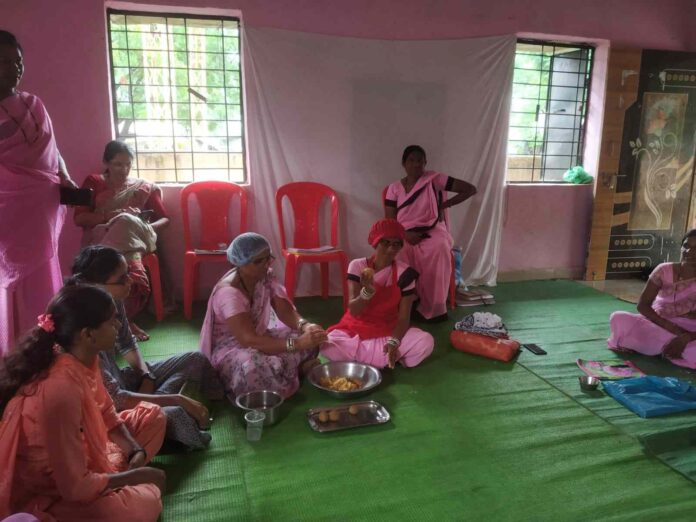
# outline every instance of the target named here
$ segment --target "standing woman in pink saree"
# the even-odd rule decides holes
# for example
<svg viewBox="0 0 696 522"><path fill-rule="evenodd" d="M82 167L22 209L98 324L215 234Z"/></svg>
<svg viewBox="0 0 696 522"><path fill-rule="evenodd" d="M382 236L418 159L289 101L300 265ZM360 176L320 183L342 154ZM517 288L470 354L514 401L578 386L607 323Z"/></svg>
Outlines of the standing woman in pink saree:
<svg viewBox="0 0 696 522"><path fill-rule="evenodd" d="M640 297L637 307L639 314L620 311L613 313L610 317L611 334L608 340L609 348L615 350L628 350L652 356L661 355L678 365L696 369L696 229L692 229L683 238L681 250L681 261L677 263L662 263L654 269Z"/></svg>
<svg viewBox="0 0 696 522"><path fill-rule="evenodd" d="M462 202L476 194L476 188L470 183L433 171L424 171L427 163L425 150L417 145L409 145L403 152L402 163L406 176L388 186L385 198L385 217L397 219L406 230L406 242L398 258L421 274L416 283L416 292L419 299L416 310L425 320L438 321L447 320L447 309L446 304L452 268L451 250L453 242L446 222L445 209ZM457 192L454 197L446 199L445 192Z"/></svg>
<svg viewBox="0 0 696 522"><path fill-rule="evenodd" d="M41 100L35 96L17 89L24 70L22 49L15 36L0 29L0 355L14 346L19 333L29 328L62 284L58 255L58 242L64 219L65 209L59 205L59 186L76 187L69 175L57 147L50 118Z"/></svg>

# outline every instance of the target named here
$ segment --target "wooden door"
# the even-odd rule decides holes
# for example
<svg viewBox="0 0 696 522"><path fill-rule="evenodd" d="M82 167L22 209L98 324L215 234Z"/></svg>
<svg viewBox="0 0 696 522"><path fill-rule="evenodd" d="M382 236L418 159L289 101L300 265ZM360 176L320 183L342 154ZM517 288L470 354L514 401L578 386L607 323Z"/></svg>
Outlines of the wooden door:
<svg viewBox="0 0 696 522"><path fill-rule="evenodd" d="M678 259L681 237L692 221L694 136L696 129L696 54L690 53L644 50L640 55L635 51L611 51L599 178L597 184L586 279L595 280L629 278L646 274L658 263Z"/></svg>

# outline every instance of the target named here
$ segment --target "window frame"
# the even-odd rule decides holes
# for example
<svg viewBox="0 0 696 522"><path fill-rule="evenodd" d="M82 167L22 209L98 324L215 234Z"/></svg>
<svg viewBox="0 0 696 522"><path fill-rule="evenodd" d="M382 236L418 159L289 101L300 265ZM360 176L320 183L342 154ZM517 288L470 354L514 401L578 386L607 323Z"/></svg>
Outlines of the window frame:
<svg viewBox="0 0 696 522"><path fill-rule="evenodd" d="M539 155L539 166L536 166L536 154L532 151L533 162L532 167L527 169L530 173L530 178L534 177L535 172L539 172L540 179L514 180L509 180L510 158L524 156L519 154L510 154L509 145L511 141L527 141L525 140L511 140L510 133L513 114L524 114L529 112L518 112L512 110L512 103L515 99L511 93L510 116L506 146L505 184L534 185L571 184L563 179L553 180L544 179L544 173L547 154L547 143L565 143L573 145L577 142L577 154L565 155L571 159L575 158L574 163L569 166L583 165L586 142L593 74L597 48L596 44L585 42L564 42L551 40L528 38L517 38L515 49L515 58L518 54L518 45L523 44L540 46L542 50L539 55L543 58L543 47L565 48L589 51L588 59L589 67L585 74L586 80L582 86L579 85L571 88L583 89L583 113L579 116L583 123L579 126L567 127L578 133L578 140L564 141L550 141L546 139L548 123L539 128L544 131L544 139L534 142L541 145L541 151ZM545 84L547 97L552 86L553 66L549 67L549 79ZM514 77L514 71L518 69L513 63L512 93L515 85L525 85L525 83L516 83ZM548 114L549 102L555 101L546 97L544 114ZM542 65L538 72L544 72ZM531 127L521 127L515 126L515 128L533 128ZM539 107L536 114L542 111ZM537 99L541 102L541 95ZM564 155L550 155L555 157ZM562 84L555 87L564 87ZM540 87L545 85L539 83Z"/></svg>
<svg viewBox="0 0 696 522"><path fill-rule="evenodd" d="M109 89L111 100L111 110L114 139L125 139L119 134L118 125L118 99L116 90L114 56L114 50L112 40L112 25L111 16L116 15L161 18L171 18L184 19L184 24L189 20L213 20L223 22L227 21L236 22L238 31L239 81L239 103L241 131L240 135L243 179L239 181L232 181L230 174L230 161L229 138L237 136L229 136L229 122L238 120L214 120L225 122L225 137L227 141L227 149L225 153L227 157L227 175L224 181L242 185L250 185L245 104L243 58L242 20L240 15L218 14L202 14L184 11L176 12L167 9L159 10L154 5L152 9L135 10L128 8L120 8L117 2L106 6L106 36L108 47L108 57ZM182 167L176 167L176 160L173 169L177 180L149 181L161 185L185 186L190 183L198 181L211 181L207 179L196 179L196 169L192 162L192 180L180 180L178 174ZM166 69L169 73L169 89L174 88L171 79L171 72L177 70L168 63ZM173 109L174 102L170 99L169 104L171 112L169 120L173 124L175 120ZM133 84L128 83L130 103L134 105L133 96ZM134 148L136 163L138 159L137 134L134 134L136 140ZM141 176L139 163L137 163L137 177L141 179L148 179ZM186 70L188 74L193 69L187 64ZM177 155L176 147L174 145L171 153ZM226 71L223 58L223 76ZM131 68L129 55L129 78ZM194 123L193 118L189 118L189 122ZM130 50L127 45L126 51L130 54ZM229 109L225 108L226 117ZM226 94L227 86L223 85ZM187 62L189 51L187 46ZM225 106L230 104L225 100ZM177 136L172 135L172 141ZM223 57L225 53L223 48L222 53ZM193 147L190 153L194 154ZM182 33L188 36L187 32Z"/></svg>

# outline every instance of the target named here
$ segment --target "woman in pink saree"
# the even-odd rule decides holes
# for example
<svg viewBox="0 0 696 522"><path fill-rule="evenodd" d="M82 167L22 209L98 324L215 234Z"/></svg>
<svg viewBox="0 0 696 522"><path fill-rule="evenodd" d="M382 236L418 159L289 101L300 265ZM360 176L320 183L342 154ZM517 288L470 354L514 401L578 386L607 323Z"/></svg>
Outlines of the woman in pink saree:
<svg viewBox="0 0 696 522"><path fill-rule="evenodd" d="M132 150L124 142L112 141L106 145L103 157L105 169L104 174L87 176L81 187L94 190L94 208L80 207L75 210L74 223L83 228L83 246L98 244L111 247L123 254L129 264L129 274L132 281L131 292L125 302L126 312L135 336L140 341L148 340L149 336L133 322L133 318L144 308L147 303L151 289L147 274L142 262L142 257L155 251L158 233L169 225L169 219L162 203L161 190L154 184L142 179L129 178L132 161L134 156Z"/></svg>
<svg viewBox="0 0 696 522"><path fill-rule="evenodd" d="M419 300L416 309L422 318L436 322L448 319L446 304L452 268L452 239L446 222L445 209L462 202L476 194L476 188L470 183L433 171L424 171L427 162L424 148L417 145L410 145L403 151L402 163L406 176L388 186L384 201L386 218L397 219L406 230L406 242L398 258L421 274L416 283L416 291ZM453 198L445 199L444 192L457 192Z"/></svg>
<svg viewBox="0 0 696 522"><path fill-rule="evenodd" d="M13 35L6 31L0 31L0 355L10 350L19 334L29 328L62 284L62 280L58 257L58 242L64 219L65 209L59 205L59 186L77 187L70 178L58 150L50 118L41 100L34 95L16 90L24 70L21 46Z"/></svg>
<svg viewBox="0 0 696 522"><path fill-rule="evenodd" d="M261 235L250 232L238 235L227 249L227 258L235 267L222 277L215 286L209 299L207 311L201 332L200 349L208 358L219 373L229 397L233 397L246 392L262 390L276 391L287 399L299 389L299 376L318 363L317 355L319 345L328 339L326 333L321 327L302 318L288 298L284 288L275 278L270 268L273 258L268 241Z"/></svg>
<svg viewBox="0 0 696 522"><path fill-rule="evenodd" d="M678 365L696 369L696 229L692 229L683 238L681 250L681 263L661 263L653 271L640 297L637 307L639 314L620 311L612 314L610 318L611 335L608 340L609 348L615 350L628 350L652 356L661 355Z"/></svg>

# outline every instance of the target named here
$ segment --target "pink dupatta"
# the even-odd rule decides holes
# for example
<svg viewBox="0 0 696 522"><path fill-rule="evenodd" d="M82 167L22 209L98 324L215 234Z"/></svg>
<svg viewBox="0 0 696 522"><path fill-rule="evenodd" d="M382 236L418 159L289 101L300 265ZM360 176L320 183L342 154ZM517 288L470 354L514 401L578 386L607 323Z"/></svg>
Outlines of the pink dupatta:
<svg viewBox="0 0 696 522"><path fill-rule="evenodd" d="M0 287L11 289L19 281L57 254L59 236L64 222L65 210L59 203L58 151L50 118L39 98L31 94L19 92L0 101L0 196Z"/></svg>
<svg viewBox="0 0 696 522"><path fill-rule="evenodd" d="M47 377L43 380L25 385L6 406L0 425L0 468L2 472L0 479L0 517L12 515L12 488L14 480L15 468L25 402L28 396L42 395L42 385L52 378L66 379L75 385L71 392L82 396L82 412L84 431L84 444L88 465L91 470L100 473L113 473L118 470L110 460L107 450L109 440L107 430L98 404L94 397L98 395L96 388L103 385L97 360L92 368L87 368L71 355L61 353L51 367ZM41 498L35 505L40 510L44 502ZM51 428L46 426L48 437Z"/></svg>
<svg viewBox="0 0 696 522"><path fill-rule="evenodd" d="M650 280L656 283L660 288L659 292L653 303L653 309L661 316L667 318L671 318L683 316L696 311L696 279L690 279L675 282L674 263L664 263L655 268Z"/></svg>
<svg viewBox="0 0 696 522"><path fill-rule="evenodd" d="M439 224L439 205L442 198L442 192L436 185L436 178L442 174L434 171L426 171L417 181L412 189L407 194L400 180L391 185L387 195L388 199L394 198L397 204L397 218L406 230L431 229Z"/></svg>
<svg viewBox="0 0 696 522"><path fill-rule="evenodd" d="M268 330L272 309L272 299L274 295L288 300L287 294L283 286L278 283L271 268L269 268L266 278L255 286L250 314L258 335L262 335ZM231 285L236 267L226 273L215 285L209 299L206 314L201 331L199 347L200 351L212 362L214 347L213 333L215 317L214 306L215 295L219 289Z"/></svg>

